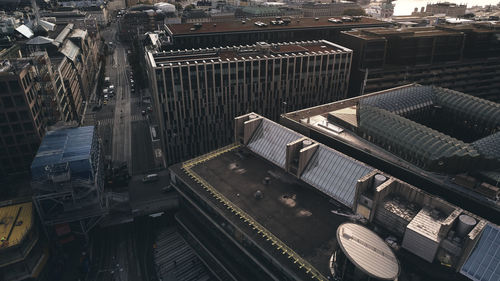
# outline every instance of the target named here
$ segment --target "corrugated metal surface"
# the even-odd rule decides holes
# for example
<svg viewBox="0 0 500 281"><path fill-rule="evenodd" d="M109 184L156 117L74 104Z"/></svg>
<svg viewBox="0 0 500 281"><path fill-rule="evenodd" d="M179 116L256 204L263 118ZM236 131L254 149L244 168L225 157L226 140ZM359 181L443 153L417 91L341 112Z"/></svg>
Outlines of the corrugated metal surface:
<svg viewBox="0 0 500 281"><path fill-rule="evenodd" d="M72 61L74 62L76 58L80 51L79 47L69 40L65 42L63 47L61 51L64 55Z"/></svg>
<svg viewBox="0 0 500 281"><path fill-rule="evenodd" d="M197 256L194 251L174 227L168 227L170 228L160 230L156 240L156 244L157 248L154 251L154 259L157 271L158 277L162 280L191 281L203 281L212 280L211 276L205 266Z"/></svg>
<svg viewBox="0 0 500 281"><path fill-rule="evenodd" d="M79 38L83 39L87 36L87 32L86 30L78 29L74 29L70 36L72 38Z"/></svg>
<svg viewBox="0 0 500 281"><path fill-rule="evenodd" d="M438 234L442 224L440 220L434 219L431 215L431 209L424 207L413 219L408 225L403 240L402 247L429 262L433 262L435 256L441 239Z"/></svg>
<svg viewBox="0 0 500 281"><path fill-rule="evenodd" d="M91 150L96 141L94 138L94 126L87 126L85 127L81 127L57 130L47 132L31 165L32 176L34 179L42 177L46 174L47 166L55 165L65 163L70 163L70 168L75 172L83 172L90 169Z"/></svg>
<svg viewBox="0 0 500 281"><path fill-rule="evenodd" d="M266 159L283 168L285 168L286 154L286 145L291 142L303 137L301 135L280 125L266 119L263 119L260 126L257 128L247 146L251 150Z"/></svg>
<svg viewBox="0 0 500 281"><path fill-rule="evenodd" d="M500 228L491 224L487 224L484 229L479 241L472 253L462 267L460 271L462 274L475 281L496 281L500 280Z"/></svg>
<svg viewBox="0 0 500 281"><path fill-rule="evenodd" d="M371 276L377 278L388 280L393 280L397 278L400 272L398 260L392 251L382 239L377 234L363 226L351 223L347 223L340 225L337 231L338 241L342 249L351 262L355 264L359 268Z"/></svg>
<svg viewBox="0 0 500 281"><path fill-rule="evenodd" d="M26 25L22 25L18 27L17 26L16 31L17 31L27 38L32 38L34 35L33 31L28 27Z"/></svg>
<svg viewBox="0 0 500 281"><path fill-rule="evenodd" d="M354 204L355 187L358 180L374 169L370 167L324 146L320 146L310 161L302 175L301 179L322 191L326 194L343 203L352 208Z"/></svg>
<svg viewBox="0 0 500 281"><path fill-rule="evenodd" d="M435 88L431 86L422 86L418 85L416 86L408 87L373 96L360 99L360 105L368 105L387 110L398 115L405 115L408 113L427 108L434 104L435 94Z"/></svg>
<svg viewBox="0 0 500 281"><path fill-rule="evenodd" d="M499 159L500 161L500 132L496 133L476 141L472 144L479 152L487 157L490 157L494 159Z"/></svg>
<svg viewBox="0 0 500 281"><path fill-rule="evenodd" d="M70 23L71 24L67 24L66 26L60 33L56 38L54 41L54 44L58 47L62 44L73 28L74 26L74 24Z"/></svg>
<svg viewBox="0 0 500 281"><path fill-rule="evenodd" d="M26 44L31 45L38 45L47 44L51 44L54 40L50 38L42 36L38 36L28 41Z"/></svg>

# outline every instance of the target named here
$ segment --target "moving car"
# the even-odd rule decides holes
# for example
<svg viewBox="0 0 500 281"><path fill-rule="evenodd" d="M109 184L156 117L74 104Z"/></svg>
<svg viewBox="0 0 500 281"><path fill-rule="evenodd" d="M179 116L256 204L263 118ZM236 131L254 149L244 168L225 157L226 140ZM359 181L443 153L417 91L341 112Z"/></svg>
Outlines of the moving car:
<svg viewBox="0 0 500 281"><path fill-rule="evenodd" d="M159 177L158 174L151 174L144 176L142 180L143 183L146 183L158 181Z"/></svg>

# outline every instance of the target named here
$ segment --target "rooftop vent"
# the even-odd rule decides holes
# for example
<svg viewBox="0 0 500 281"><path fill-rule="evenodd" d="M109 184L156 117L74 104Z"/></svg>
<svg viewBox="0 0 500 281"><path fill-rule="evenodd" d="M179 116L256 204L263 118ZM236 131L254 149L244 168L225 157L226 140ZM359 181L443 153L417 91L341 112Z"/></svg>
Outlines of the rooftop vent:
<svg viewBox="0 0 500 281"><path fill-rule="evenodd" d="M271 178L267 176L266 176L263 181L264 184L267 185L270 183Z"/></svg>
<svg viewBox="0 0 500 281"><path fill-rule="evenodd" d="M262 191L258 190L254 193L254 197L259 200L263 198L263 194Z"/></svg>

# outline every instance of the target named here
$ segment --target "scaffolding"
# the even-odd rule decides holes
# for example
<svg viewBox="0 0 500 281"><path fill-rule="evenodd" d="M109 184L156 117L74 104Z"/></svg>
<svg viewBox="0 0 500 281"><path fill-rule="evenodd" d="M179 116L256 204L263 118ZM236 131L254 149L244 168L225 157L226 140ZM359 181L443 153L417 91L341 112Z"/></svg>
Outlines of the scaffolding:
<svg viewBox="0 0 500 281"><path fill-rule="evenodd" d="M68 224L74 233L83 235L87 240L89 231L108 213L108 204L107 199L103 192L103 169L100 146L97 135L97 131L93 125L88 127L66 128L48 132L44 138L31 167L32 177L31 185L34 193L34 202L43 224L48 227L63 224Z"/></svg>

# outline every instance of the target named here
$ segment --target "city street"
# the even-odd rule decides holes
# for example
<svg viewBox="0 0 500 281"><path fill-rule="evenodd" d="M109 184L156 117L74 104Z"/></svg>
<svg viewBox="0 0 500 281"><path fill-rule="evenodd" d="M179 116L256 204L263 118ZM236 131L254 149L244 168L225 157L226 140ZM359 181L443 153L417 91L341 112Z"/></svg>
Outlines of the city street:
<svg viewBox="0 0 500 281"><path fill-rule="evenodd" d="M110 77L109 84L114 86L114 95L108 94L105 98L103 91L108 85L96 94L92 106L101 105L100 109L92 113L92 121L97 125L103 148L104 158L112 163L115 167L126 161L130 175L135 175L127 186L120 187L122 193L133 194L136 198L128 204L137 212L146 216L149 211L162 208L166 203L177 204L177 199L161 191L167 176L162 176L160 181L156 184L144 185L141 180L142 176L155 168L152 140L148 115L143 113L150 104L142 104L140 90L133 88L133 78L128 58L128 47L117 39L117 23L113 22L110 26L103 29L101 34L108 46L108 53L105 66L105 77ZM137 218L133 220L129 217L124 224L96 228L92 235L93 245L93 255L92 266L87 280L137 281L149 280L147 268L152 262L146 259L147 251L151 247L148 217ZM113 216L127 218L126 211L118 210L112 210ZM110 3L119 3L125 1L116 0ZM118 4L115 9L121 8ZM113 15L112 9L109 16Z"/></svg>
<svg viewBox="0 0 500 281"><path fill-rule="evenodd" d="M109 54L106 58L106 63L105 76L110 78L110 82L115 88L115 95L109 95L109 99L105 99L102 92L96 94L96 99L100 101L102 108L96 112L94 117L98 127L99 135L102 141L105 158L111 161L115 167L124 162L128 163L129 173L134 174L144 174L155 168L154 156L152 146L152 142L147 115L143 115L141 111L146 110L146 106L142 103L139 90L132 92L132 81L131 70L128 62L127 53L128 49L125 45L117 40L116 31L117 27L117 23L112 23L109 27L102 31L102 35L109 47Z"/></svg>
<svg viewBox="0 0 500 281"><path fill-rule="evenodd" d="M116 42L116 48L112 57L112 65L107 67L107 73L110 75L112 83L114 82L116 94L114 98L115 105L114 114L114 123L112 137L112 158L113 163L120 163L124 162L131 163L131 118L130 93L129 79L127 73L127 62L125 49L120 42Z"/></svg>

